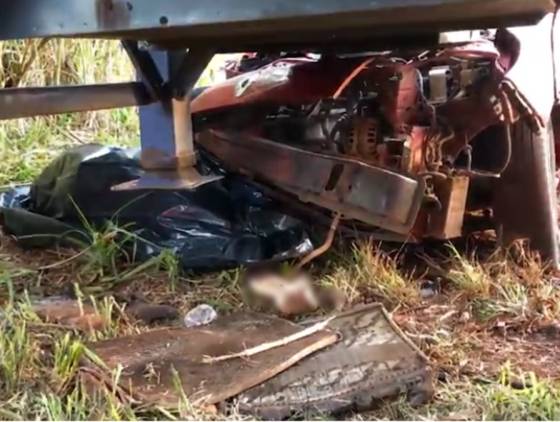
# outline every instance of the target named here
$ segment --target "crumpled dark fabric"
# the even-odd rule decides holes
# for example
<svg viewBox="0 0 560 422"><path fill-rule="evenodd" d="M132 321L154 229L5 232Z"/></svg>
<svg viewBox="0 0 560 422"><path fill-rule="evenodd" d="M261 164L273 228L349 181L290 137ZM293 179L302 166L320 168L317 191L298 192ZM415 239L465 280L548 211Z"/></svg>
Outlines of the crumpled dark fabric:
<svg viewBox="0 0 560 422"><path fill-rule="evenodd" d="M136 152L98 145L83 145L63 153L44 169L31 186L21 186L2 193L0 197L0 215L5 232L15 236L23 247L46 247L67 242L73 239L87 242L89 225L101 229L109 220L135 235L133 248L136 259L143 260L159 255L163 249L170 249L176 253L185 269L200 270L222 269L271 261L278 261L298 257L310 252L313 247L303 222L282 212L279 204L267 197L254 185L239 176L225 173L215 161L201 151L198 167L202 174L222 174L224 178L191 191L112 191L111 187L140 177L143 173Z"/></svg>

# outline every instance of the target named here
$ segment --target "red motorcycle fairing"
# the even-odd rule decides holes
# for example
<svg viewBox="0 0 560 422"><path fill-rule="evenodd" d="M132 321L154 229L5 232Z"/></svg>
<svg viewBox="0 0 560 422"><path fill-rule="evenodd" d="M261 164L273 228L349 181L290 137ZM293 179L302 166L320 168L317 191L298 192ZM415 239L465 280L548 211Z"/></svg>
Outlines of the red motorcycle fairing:
<svg viewBox="0 0 560 422"><path fill-rule="evenodd" d="M245 73L212 86L202 93L192 101L192 113L212 112L224 109L246 105L270 104L283 105L298 105L311 103L332 96L348 75L364 59L346 59L328 58L320 60L309 58L289 58L278 60L255 71Z"/></svg>
<svg viewBox="0 0 560 422"><path fill-rule="evenodd" d="M320 59L305 57L279 59L257 70L244 73L208 88L192 101L192 113L206 113L250 105L255 106L268 104L280 106L296 106L314 103L320 100L334 97L356 77L366 74L370 82L375 85L383 105L385 118L395 127L404 124L414 124L418 117L418 113L425 114L426 110L419 110L416 106L419 102L418 69L446 63L450 58L488 60L500 67L498 61L499 53L491 42L476 42L444 47L426 56L421 54L408 59L397 59L386 53L375 53L359 57L324 57Z"/></svg>

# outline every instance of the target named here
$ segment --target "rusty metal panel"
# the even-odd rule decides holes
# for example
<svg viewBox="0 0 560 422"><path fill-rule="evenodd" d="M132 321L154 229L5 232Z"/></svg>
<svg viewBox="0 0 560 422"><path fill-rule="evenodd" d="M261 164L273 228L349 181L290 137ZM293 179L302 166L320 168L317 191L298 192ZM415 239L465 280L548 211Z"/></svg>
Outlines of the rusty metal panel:
<svg viewBox="0 0 560 422"><path fill-rule="evenodd" d="M367 164L357 160L316 153L244 134L225 133L211 130L198 135L197 142L220 160L227 169L253 177L297 195L299 199L343 214L345 218L358 220L396 233L405 234L409 233L417 217L424 194L425 186L423 179Z"/></svg>
<svg viewBox="0 0 560 422"><path fill-rule="evenodd" d="M194 328L167 328L130 336L117 338L91 344L91 348L109 369L123 368L120 386L126 393L139 400L171 407L178 406L182 391L174 384L178 382L193 405L212 404L225 400L272 377L310 354L337 342L337 335L329 330L321 330L280 347L272 348L250 357L208 362L207 359L233 354L301 332L302 327L277 317L252 313L240 313L220 319L210 325Z"/></svg>
<svg viewBox="0 0 560 422"><path fill-rule="evenodd" d="M428 229L426 235L438 239L444 240L457 238L461 237L466 206L470 179L466 176L455 176L444 180L438 179L434 179L434 189L435 193L442 205L441 209L437 211L433 211L429 213Z"/></svg>
<svg viewBox="0 0 560 422"><path fill-rule="evenodd" d="M560 261L560 245L558 237L558 210L557 189L558 183L555 179L555 155L553 134L551 125L539 133L535 133L525 120L512 125L512 158L508 167L500 179L496 180L496 187L494 199L494 217L502 232L503 241L508 244L518 239L530 239L530 246L540 252L545 260L549 261L557 268Z"/></svg>

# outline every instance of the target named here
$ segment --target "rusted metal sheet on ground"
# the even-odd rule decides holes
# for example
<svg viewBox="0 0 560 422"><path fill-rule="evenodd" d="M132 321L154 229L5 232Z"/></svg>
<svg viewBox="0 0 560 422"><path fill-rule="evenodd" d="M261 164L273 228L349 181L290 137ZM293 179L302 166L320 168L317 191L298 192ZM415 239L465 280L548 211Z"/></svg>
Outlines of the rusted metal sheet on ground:
<svg viewBox="0 0 560 422"><path fill-rule="evenodd" d="M174 385L178 378L186 395L193 406L219 403L269 379L310 354L330 345L337 341L337 334L328 330L323 330L291 343L265 351L246 359L238 358L208 363L208 358L238 353L253 347L287 337L301 331L303 327L276 317L251 313L244 313L223 318L210 325L198 328L168 328L92 344L91 348L113 371L120 365L123 369L120 385L125 391L138 400L168 407L177 407L181 393Z"/></svg>
<svg viewBox="0 0 560 422"><path fill-rule="evenodd" d="M341 335L341 341L330 347L313 355L268 381L238 396L241 411L263 418L280 420L298 414L329 414L352 410L365 410L371 408L377 400L401 393L407 393L411 399L429 399L432 393L431 377L427 359L402 333L392 321L381 305L372 305L367 307L343 313L330 322L328 327Z"/></svg>

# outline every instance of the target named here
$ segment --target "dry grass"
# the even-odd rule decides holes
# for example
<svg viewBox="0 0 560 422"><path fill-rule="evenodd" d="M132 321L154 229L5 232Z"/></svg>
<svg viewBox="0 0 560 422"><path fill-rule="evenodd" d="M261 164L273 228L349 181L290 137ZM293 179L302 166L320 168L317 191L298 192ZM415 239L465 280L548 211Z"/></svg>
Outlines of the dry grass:
<svg viewBox="0 0 560 422"><path fill-rule="evenodd" d="M71 114L0 122L0 184L29 181L49 162L58 154L70 145L92 142L129 146L138 144L138 117L134 109L125 109ZM32 86L125 81L131 79L134 73L130 62L122 52L119 43L111 41L87 41L51 40L47 42L35 41L9 42L0 42L0 56L2 60L0 71L0 81L3 86Z"/></svg>
<svg viewBox="0 0 560 422"><path fill-rule="evenodd" d="M366 298L384 301L387 306L392 308L398 305L403 306L412 306L418 303L420 299L420 294L418 286L412 275L404 273L398 269L399 255L392 256L377 247L371 242L361 242L351 246L351 253L345 251L337 258L340 264L336 266L331 274L325 275L323 282L326 286L334 287L345 295L349 303L357 303Z"/></svg>

